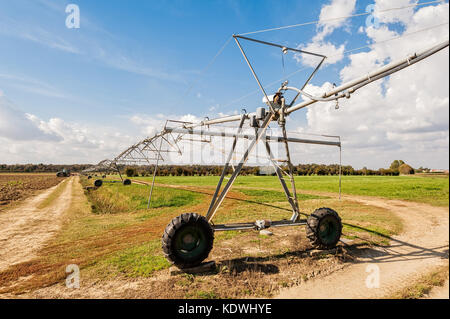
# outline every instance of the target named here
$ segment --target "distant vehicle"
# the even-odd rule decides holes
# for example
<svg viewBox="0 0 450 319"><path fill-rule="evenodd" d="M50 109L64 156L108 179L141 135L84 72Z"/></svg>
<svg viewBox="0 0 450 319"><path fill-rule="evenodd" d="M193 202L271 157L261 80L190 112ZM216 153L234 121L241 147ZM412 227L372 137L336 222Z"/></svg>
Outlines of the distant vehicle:
<svg viewBox="0 0 450 319"><path fill-rule="evenodd" d="M70 171L69 171L65 169L63 169L63 170L56 173L56 176L59 177L69 177L70 175Z"/></svg>

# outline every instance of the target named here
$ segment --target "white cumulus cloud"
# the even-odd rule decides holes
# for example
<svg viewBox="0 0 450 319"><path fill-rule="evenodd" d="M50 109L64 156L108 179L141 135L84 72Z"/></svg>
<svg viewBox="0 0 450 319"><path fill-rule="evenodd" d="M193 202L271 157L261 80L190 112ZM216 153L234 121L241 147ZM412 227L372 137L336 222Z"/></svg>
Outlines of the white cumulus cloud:
<svg viewBox="0 0 450 319"><path fill-rule="evenodd" d="M335 29L345 26L349 19L343 17L346 17L352 14L355 8L356 0L332 0L329 4L322 6L317 27L317 33L313 38L311 42L306 45L300 45L299 48L303 50L324 55L328 57L323 64L333 64L339 61L344 57L345 45L343 44L337 46L330 42L325 40L326 37L333 33ZM299 54L294 56L297 61L302 63L305 65L315 67L319 62L321 58L306 54Z"/></svg>
<svg viewBox="0 0 450 319"><path fill-rule="evenodd" d="M449 138L449 52L447 48L433 56L386 78L373 83L359 90L348 100L340 100L340 110L334 110L334 102L324 103L317 103L308 108L306 115L307 123L301 130L327 133L339 135L343 138L344 161L359 167L366 166L374 168L388 165L393 159L403 159L415 167L422 166L440 168L448 168ZM448 20L448 3L432 7L424 7L415 11L389 18L385 18L383 22L403 23L404 30L398 34L390 24L381 24L378 29L371 27L364 30L369 39L379 41L403 34L411 35L371 47L370 51L353 54L349 56L350 63L340 70L340 79L345 82L360 76L392 60L403 58L410 54L441 42L448 39L448 26L429 30L424 32L411 33ZM329 83L325 83L322 87L307 86L307 92L319 94L329 89Z"/></svg>

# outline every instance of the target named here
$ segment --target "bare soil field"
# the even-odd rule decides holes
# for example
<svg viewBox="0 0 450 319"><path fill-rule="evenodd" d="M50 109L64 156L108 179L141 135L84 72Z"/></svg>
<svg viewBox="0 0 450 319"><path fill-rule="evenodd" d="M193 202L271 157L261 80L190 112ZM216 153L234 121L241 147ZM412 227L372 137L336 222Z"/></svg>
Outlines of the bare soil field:
<svg viewBox="0 0 450 319"><path fill-rule="evenodd" d="M4 209L8 205L16 201L22 200L37 194L37 192L47 189L56 185L61 182L62 178L58 178L53 174L18 174L0 173L0 210Z"/></svg>
<svg viewBox="0 0 450 319"><path fill-rule="evenodd" d="M36 253L41 249L43 244L54 235L59 228L59 222L61 213L69 206L71 198L70 193L71 186L73 179L63 181L59 179L60 186L56 186L51 187L42 193L32 198L27 199L17 207L0 214L0 271L17 263L26 261L36 257ZM46 201L57 191L59 196L43 207L40 204ZM63 191L60 194L58 187Z"/></svg>

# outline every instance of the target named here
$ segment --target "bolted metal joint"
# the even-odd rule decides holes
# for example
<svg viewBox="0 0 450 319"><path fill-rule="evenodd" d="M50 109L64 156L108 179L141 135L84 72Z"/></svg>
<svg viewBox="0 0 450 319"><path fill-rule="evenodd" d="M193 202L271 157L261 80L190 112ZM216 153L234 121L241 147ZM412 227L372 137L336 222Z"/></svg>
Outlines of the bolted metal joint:
<svg viewBox="0 0 450 319"><path fill-rule="evenodd" d="M266 109L263 107L259 107L261 108L257 108L256 113L256 119L259 120L263 120L266 116Z"/></svg>
<svg viewBox="0 0 450 319"><path fill-rule="evenodd" d="M256 116L257 115L251 115L249 121L250 127L257 128L259 128L259 122Z"/></svg>
<svg viewBox="0 0 450 319"><path fill-rule="evenodd" d="M269 228L271 225L272 224L270 220L259 220L255 221L255 226L257 230L261 230L267 228Z"/></svg>

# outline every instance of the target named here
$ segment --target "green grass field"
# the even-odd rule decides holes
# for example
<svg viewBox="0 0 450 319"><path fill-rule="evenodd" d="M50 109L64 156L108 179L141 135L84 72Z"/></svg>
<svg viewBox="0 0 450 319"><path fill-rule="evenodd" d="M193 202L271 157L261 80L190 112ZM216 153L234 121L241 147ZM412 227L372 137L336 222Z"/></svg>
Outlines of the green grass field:
<svg viewBox="0 0 450 319"><path fill-rule="evenodd" d="M398 176L342 176L342 193L347 194L382 197L392 199L398 199L424 203L436 206L449 206L449 180L448 176L444 177ZM301 193L301 190L325 192L339 192L339 180L337 176L295 176L297 188ZM233 189L253 188L258 189L281 189L277 178L270 176L241 176L235 181ZM202 186L215 186L219 178L215 176L206 176L204 177L192 176L168 177L157 177L157 183L164 184ZM136 177L134 178L148 181L152 178L146 177Z"/></svg>
<svg viewBox="0 0 450 319"><path fill-rule="evenodd" d="M143 185L133 184L125 187L120 183L106 183L97 191L89 195L92 205L93 213L115 213L135 211L147 209L149 194L149 188ZM176 189L164 187L157 187L152 195L152 199L149 208L174 207L179 207L187 205L192 205L199 202L200 195L193 192L188 192Z"/></svg>

